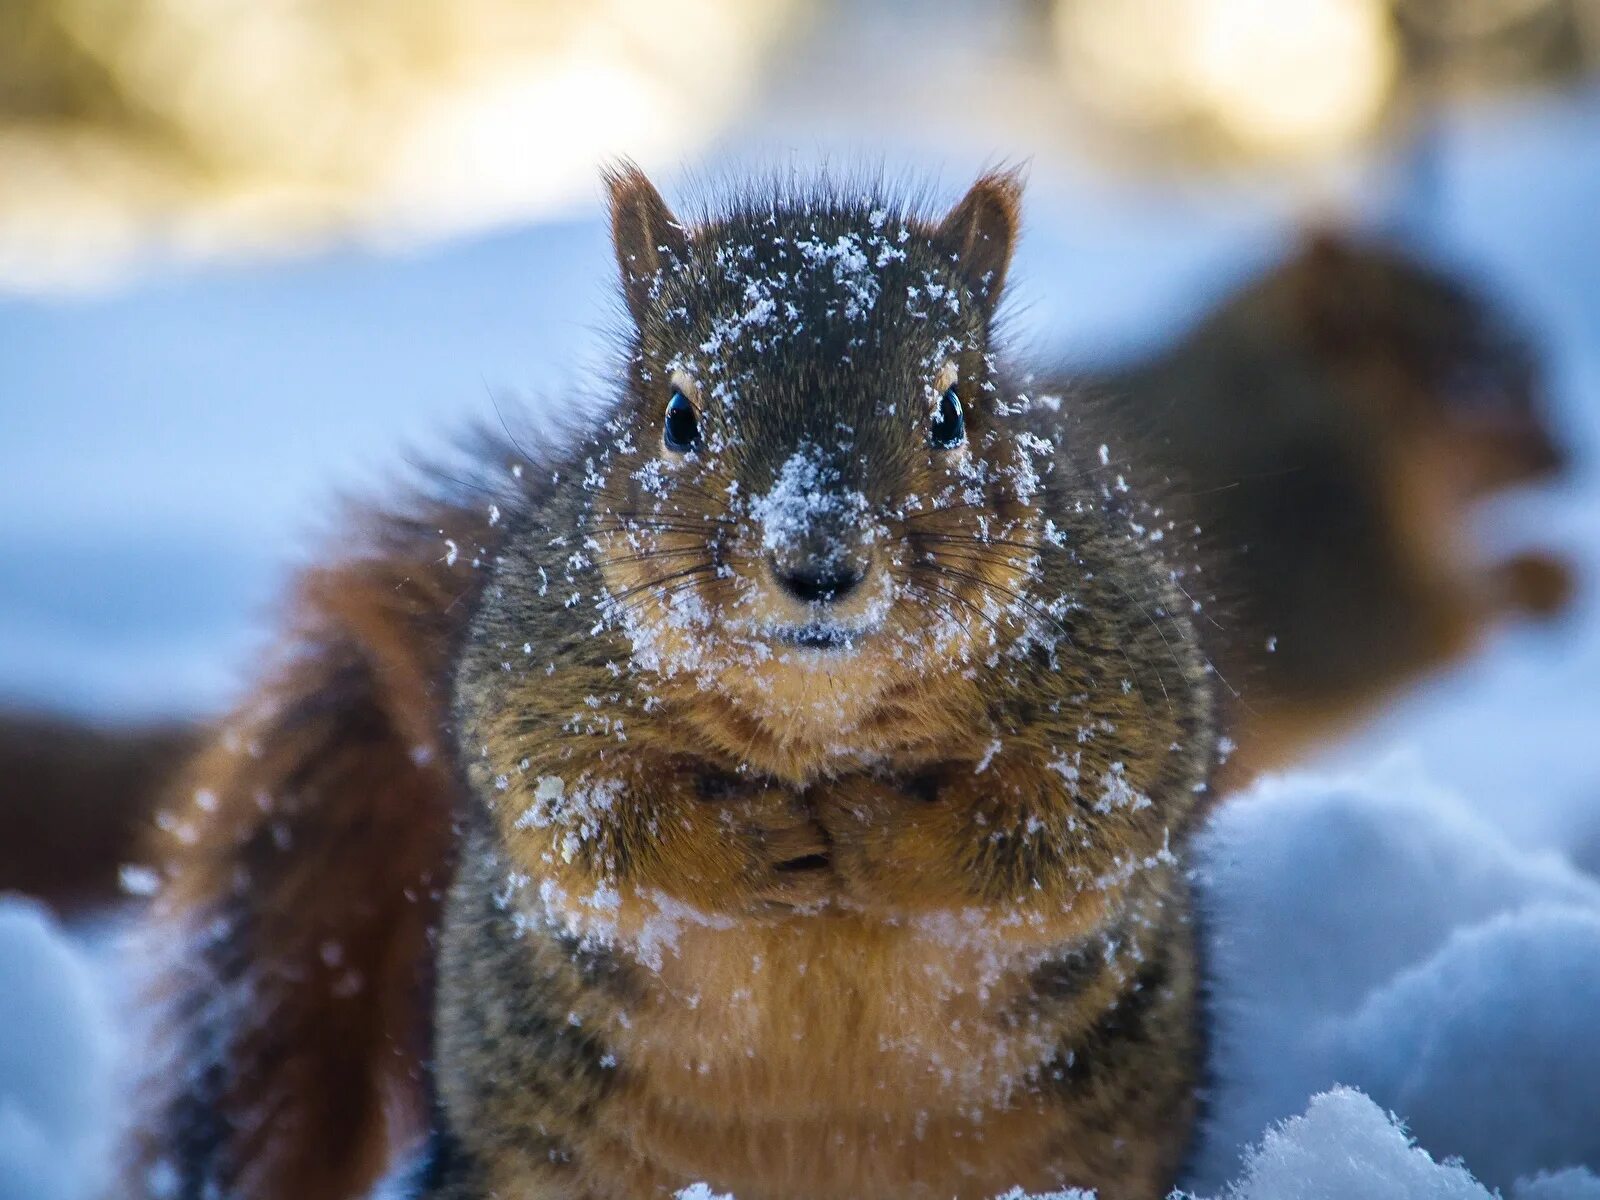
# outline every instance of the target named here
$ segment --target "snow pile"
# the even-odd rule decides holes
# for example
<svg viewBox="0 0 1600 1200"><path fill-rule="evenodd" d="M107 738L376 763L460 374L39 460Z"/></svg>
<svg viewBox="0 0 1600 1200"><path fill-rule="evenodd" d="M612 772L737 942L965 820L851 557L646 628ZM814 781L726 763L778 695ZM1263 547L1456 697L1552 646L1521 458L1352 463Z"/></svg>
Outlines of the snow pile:
<svg viewBox="0 0 1600 1200"><path fill-rule="evenodd" d="M1314 1097L1305 1113L1269 1130L1260 1144L1248 1151L1240 1177L1217 1194L1216 1200L1499 1200L1499 1194L1482 1185L1460 1162L1439 1162L1411 1141L1403 1128L1366 1096L1354 1089L1338 1088ZM1509 1192L1509 1200L1600 1200L1600 1178L1580 1168L1518 1181ZM996 1200L1094 1200L1094 1192L1070 1191L1031 1196L1015 1190ZM734 1200L699 1183L679 1193L678 1200ZM1185 1192L1182 1200L1200 1200Z"/></svg>
<svg viewBox="0 0 1600 1200"><path fill-rule="evenodd" d="M111 1102L112 1039L103 997L103 982L47 915L32 904L0 896L0 1200L78 1200L96 1194L103 1184L113 1118Z"/></svg>
<svg viewBox="0 0 1600 1200"><path fill-rule="evenodd" d="M1474 1179L1466 1167L1456 1162L1440 1162L1412 1143L1403 1129L1370 1099L1354 1089L1340 1088L1316 1096L1305 1113L1269 1130L1261 1144L1249 1152L1240 1178L1221 1193L1220 1200L1495 1200L1496 1194ZM1510 1192L1510 1200L1600 1200L1600 1178L1578 1169L1517 1183Z"/></svg>
<svg viewBox="0 0 1600 1200"><path fill-rule="evenodd" d="M1482 1185L1460 1162L1437 1161L1408 1137L1404 1128L1360 1091L1338 1087L1313 1098L1305 1113L1268 1130L1261 1143L1248 1151L1240 1176L1217 1194L1216 1200L1499 1200L1499 1194ZM1508 1194L1510 1200L1600 1200L1600 1178L1581 1168L1519 1181ZM1071 1191L1029 1198L1016 1191L999 1200L1092 1200L1093 1193ZM1200 1200L1186 1192L1181 1200Z"/></svg>
<svg viewBox="0 0 1600 1200"><path fill-rule="evenodd" d="M1393 760L1358 776L1299 775L1269 779L1219 809L1200 841L1198 874L1207 923L1214 1024L1212 1102L1188 1194L1229 1200L1600 1200L1600 1179L1580 1167L1600 1164L1600 884L1556 855L1517 848L1458 800ZM102 1184L111 1108L111 1042L100 981L64 935L34 906L0 901L0 1200L84 1200ZM694 1200L720 1200L704 1187L684 1194Z"/></svg>
<svg viewBox="0 0 1600 1200"><path fill-rule="evenodd" d="M1519 1182L1513 1191L1512 1200L1600 1200L1600 1177L1583 1168L1571 1168L1560 1172L1546 1173Z"/></svg>
<svg viewBox="0 0 1600 1200"><path fill-rule="evenodd" d="M1358 1087L1401 1116L1423 1147L1439 1158L1460 1156L1486 1184L1502 1188L1539 1170L1600 1163L1600 1041L1600 885L1553 854L1522 850L1401 763L1390 762L1356 778L1290 776L1267 781L1219 810L1201 841L1201 880L1209 934L1214 1023L1212 1112L1193 1181L1198 1190L1214 1189L1237 1172L1240 1150L1270 1124L1300 1111L1308 1096L1342 1083Z"/></svg>

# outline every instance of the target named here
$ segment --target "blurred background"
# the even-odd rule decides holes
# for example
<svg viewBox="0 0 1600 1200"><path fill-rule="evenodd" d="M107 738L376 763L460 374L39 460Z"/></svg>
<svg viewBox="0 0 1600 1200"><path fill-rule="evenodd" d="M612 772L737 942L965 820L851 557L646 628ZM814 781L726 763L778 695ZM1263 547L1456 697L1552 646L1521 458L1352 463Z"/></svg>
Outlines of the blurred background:
<svg viewBox="0 0 1600 1200"><path fill-rule="evenodd" d="M1361 678L1307 685L1305 719L1246 746L1246 766L1355 770L1397 753L1517 853L1552 855L1578 873L1600 872L1600 612L1589 588L1600 549L1600 0L454 0L4 0L0 5L0 709L92 724L107 739L129 724L185 722L222 711L250 680L286 570L307 553L342 493L371 494L436 456L465 424L582 405L594 393L614 284L596 169L620 154L636 159L672 199L751 167L881 164L952 199L984 164L1025 162L1030 182L1010 328L1023 352L1089 390L1134 396L1176 472L1227 490L1249 476L1303 473L1309 443L1339 442L1330 513L1369 503L1407 571L1447 596L1446 611L1326 552L1281 614L1237 636L1265 654L1288 628L1356 627ZM50 867L56 835L15 786L0 821L10 856ZM1212 453L1308 395L1339 417L1300 419L1252 462ZM1315 525L1276 531L1301 551L1324 535ZM1241 681L1279 669L1239 649ZM1262 532L1253 579L1279 560ZM1406 634L1390 618L1413 602L1424 610ZM81 922L94 906L68 896L61 910ZM1422 264L1427 280L1385 270L1389 262ZM1221 509L1208 533L1229 541Z"/></svg>
<svg viewBox="0 0 1600 1200"><path fill-rule="evenodd" d="M954 193L983 163L1026 161L1032 181L1013 325L1026 348L1087 370L1155 347L1289 248L1308 218L1377 231L1484 284L1546 354L1562 437L1587 453L1596 373L1600 95L1589 74L1600 53L1600 5L1588 0L957 0L808 3L797 0L466 0L446 6L360 0L7 0L0 24L0 698L109 716L211 711L235 693L285 554L303 546L335 488L365 486L409 449L426 458L453 428L492 416L492 398L563 404L584 386L608 311L612 272L598 219L597 163L625 153L673 186L748 164L882 163Z"/></svg>

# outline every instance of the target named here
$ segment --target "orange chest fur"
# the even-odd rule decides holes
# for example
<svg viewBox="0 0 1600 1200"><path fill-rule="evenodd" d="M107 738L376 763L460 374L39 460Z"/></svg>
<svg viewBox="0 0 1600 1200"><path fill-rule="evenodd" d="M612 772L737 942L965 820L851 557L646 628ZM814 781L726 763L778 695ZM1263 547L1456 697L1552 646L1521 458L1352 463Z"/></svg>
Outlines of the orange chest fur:
<svg viewBox="0 0 1600 1200"><path fill-rule="evenodd" d="M1051 1153L1051 1124L1038 1094L1040 1075L1059 1045L1061 1021L1042 1022L1026 1005L1026 958L959 916L903 927L883 927L846 914L738 929L683 931L665 954L647 996L623 1015L602 1016L628 1102L609 1107L601 1121L616 1121L615 1137L671 1175L752 1197L964 1196L962 1179L1052 1180L1040 1173Z"/></svg>

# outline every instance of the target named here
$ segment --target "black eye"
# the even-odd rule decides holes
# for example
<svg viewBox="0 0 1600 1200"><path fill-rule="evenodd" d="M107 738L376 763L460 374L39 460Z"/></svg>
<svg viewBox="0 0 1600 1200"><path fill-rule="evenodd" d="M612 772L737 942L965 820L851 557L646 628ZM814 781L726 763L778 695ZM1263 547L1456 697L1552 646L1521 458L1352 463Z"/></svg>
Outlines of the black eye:
<svg viewBox="0 0 1600 1200"><path fill-rule="evenodd" d="M664 427L664 440L668 449L681 453L691 450L699 441L699 433L697 413L692 403L680 391L674 390L666 408Z"/></svg>
<svg viewBox="0 0 1600 1200"><path fill-rule="evenodd" d="M951 387L943 395L930 427L930 439L934 446L941 449L951 449L959 445L965 438L963 407L955 388Z"/></svg>

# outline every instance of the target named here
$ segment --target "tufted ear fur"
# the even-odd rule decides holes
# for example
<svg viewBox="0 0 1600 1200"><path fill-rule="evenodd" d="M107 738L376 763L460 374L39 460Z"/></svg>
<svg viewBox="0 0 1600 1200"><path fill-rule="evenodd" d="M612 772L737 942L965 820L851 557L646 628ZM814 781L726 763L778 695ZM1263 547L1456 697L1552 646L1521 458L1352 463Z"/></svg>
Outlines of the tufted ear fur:
<svg viewBox="0 0 1600 1200"><path fill-rule="evenodd" d="M972 291L992 308L1000 296L1020 225L1020 205L1022 182L1018 170L990 172L982 176L940 223L934 235L936 243L950 255Z"/></svg>
<svg viewBox="0 0 1600 1200"><path fill-rule="evenodd" d="M604 175L609 194L609 205L613 242L626 298L635 322L642 322L651 302L651 294L659 272L672 259L685 257L688 246L686 231L669 209L654 186L635 165L625 162L607 170Z"/></svg>
<svg viewBox="0 0 1600 1200"><path fill-rule="evenodd" d="M1362 249L1350 236L1326 225L1310 228L1298 253L1286 263L1285 276L1291 283L1289 312L1303 340L1317 353L1339 354L1373 350L1382 344L1381 331L1390 325L1391 291L1379 269L1376 251Z"/></svg>

